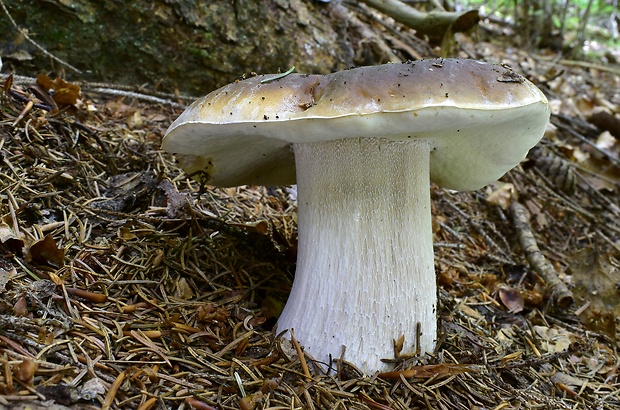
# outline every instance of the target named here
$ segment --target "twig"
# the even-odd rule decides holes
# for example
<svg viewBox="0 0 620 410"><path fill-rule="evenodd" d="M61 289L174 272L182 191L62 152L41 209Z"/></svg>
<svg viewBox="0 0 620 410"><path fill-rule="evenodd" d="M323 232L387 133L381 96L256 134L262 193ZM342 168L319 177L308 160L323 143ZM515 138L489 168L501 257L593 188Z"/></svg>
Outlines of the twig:
<svg viewBox="0 0 620 410"><path fill-rule="evenodd" d="M362 0L363 3L393 18L397 21L421 32L425 33L429 33L433 31L441 32L454 23L462 16L468 13L475 13L477 23L478 15L478 11L458 12L435 11L424 13L398 0Z"/></svg>
<svg viewBox="0 0 620 410"><path fill-rule="evenodd" d="M560 65L578 67L580 68L593 69L601 71L608 72L613 74L620 75L620 70L610 65L605 65L592 63L584 61L565 59L561 59L558 61ZM550 56L543 56L539 55L535 58L542 60L551 61L556 57Z"/></svg>
<svg viewBox="0 0 620 410"><path fill-rule="evenodd" d="M185 105L166 99L151 95L129 91L111 88L105 88L101 87L91 88L87 87L90 91L106 95L126 97L153 103L165 105L169 105L175 108L185 108Z"/></svg>
<svg viewBox="0 0 620 410"><path fill-rule="evenodd" d="M616 158L613 154L606 150L600 147L595 143L591 141L584 136L579 133L571 128L563 124L559 123L554 123L557 127L567 132L584 143L588 145L595 150L606 156L609 161L618 166L620 166L620 160Z"/></svg>
<svg viewBox="0 0 620 410"><path fill-rule="evenodd" d="M511 205L511 212L513 223L518 234L519 241L528 261L537 274L542 277L546 284L551 296L552 304L563 308L568 308L573 302L573 294L559 278L553 266L545 257L538 247L537 242L529 222L529 214L525 207L515 200Z"/></svg>
<svg viewBox="0 0 620 410"><path fill-rule="evenodd" d="M5 5L3 0L0 0L0 5L11 23L15 28L24 38L38 49L45 55L63 65L80 74L82 74L82 71L73 66L50 53L37 43L29 36L27 32L20 28L12 17Z"/></svg>
<svg viewBox="0 0 620 410"><path fill-rule="evenodd" d="M174 108L186 108L186 105L173 101L172 98L178 98L185 101L191 101L196 98L189 96L174 96L170 94L158 92L153 92L150 94L133 91L124 85L80 82L80 86L84 90L103 95L116 96L124 97L142 101L151 102L157 104L168 105ZM32 77L14 75L13 84L28 85L36 83L36 79ZM50 111L51 107L35 103L35 107L44 109ZM23 102L30 101L24 97L19 98L19 93L11 93L14 97L18 98ZM10 76L7 74L0 74L0 79L4 80Z"/></svg>

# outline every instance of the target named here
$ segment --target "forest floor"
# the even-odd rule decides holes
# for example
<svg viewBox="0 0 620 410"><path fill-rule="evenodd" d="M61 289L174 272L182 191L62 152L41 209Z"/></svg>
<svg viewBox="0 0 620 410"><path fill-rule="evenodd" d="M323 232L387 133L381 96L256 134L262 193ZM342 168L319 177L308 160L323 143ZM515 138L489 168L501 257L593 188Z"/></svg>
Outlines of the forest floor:
<svg viewBox="0 0 620 410"><path fill-rule="evenodd" d="M108 90L86 84L66 84L45 78L2 77L0 96L0 409L190 408L207 409L620 409L619 343L618 336L620 269L620 125L620 75L611 68L578 62L556 61L552 55L530 55L480 42L475 53L509 65L541 87L548 96L554 112L547 135L528 159L498 182L476 192L460 193L432 187L436 271L440 287L440 343L434 355L397 358L397 370L408 369L394 379L364 374L343 362L335 375L323 375L308 356L310 378L303 372L297 351L271 331L286 298L294 275L296 248L295 204L285 188L243 187L224 189L207 188L203 193L159 147L164 131L187 103Z"/></svg>

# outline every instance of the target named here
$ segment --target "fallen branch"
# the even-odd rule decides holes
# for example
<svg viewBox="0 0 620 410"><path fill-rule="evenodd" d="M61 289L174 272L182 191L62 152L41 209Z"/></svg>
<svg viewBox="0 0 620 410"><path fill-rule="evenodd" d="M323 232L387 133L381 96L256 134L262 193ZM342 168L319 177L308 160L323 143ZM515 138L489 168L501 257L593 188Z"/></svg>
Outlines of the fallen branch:
<svg viewBox="0 0 620 410"><path fill-rule="evenodd" d="M510 207L513 223L517 232L519 241L529 263L539 276L545 281L548 294L550 295L552 304L561 308L568 308L573 302L573 297L572 293L560 279L557 274L552 264L548 261L540 250L538 246L529 221L529 214L525 207L517 201L513 201Z"/></svg>
<svg viewBox="0 0 620 410"><path fill-rule="evenodd" d="M452 33L466 31L475 26L479 20L479 14L477 10L462 12L453 12L441 11L421 12L410 6L398 0L362 0L363 3L391 17L395 20L416 30L418 36L424 36L425 35L434 40L441 40L446 31L450 28Z"/></svg>

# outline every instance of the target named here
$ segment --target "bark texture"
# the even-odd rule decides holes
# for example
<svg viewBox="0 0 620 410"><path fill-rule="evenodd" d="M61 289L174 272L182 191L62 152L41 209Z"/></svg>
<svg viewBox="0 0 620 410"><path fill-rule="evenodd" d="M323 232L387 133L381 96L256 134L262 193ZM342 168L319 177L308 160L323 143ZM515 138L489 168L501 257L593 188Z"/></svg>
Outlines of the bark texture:
<svg viewBox="0 0 620 410"><path fill-rule="evenodd" d="M43 70L55 74L64 70L69 78L137 85L153 85L163 90L178 89L186 93L203 94L237 78L245 72L273 73L294 66L302 73L324 73L352 66L383 63L397 59L379 38L363 38L364 27L350 23L350 11L338 2L323 3L310 0L219 0L199 2L188 0L58 0L27 2L3 0L6 7L18 27L50 53L78 68L83 73L73 73L30 43L14 26L5 12L0 10L0 52L5 63L5 70L15 69L19 74L31 75Z"/></svg>

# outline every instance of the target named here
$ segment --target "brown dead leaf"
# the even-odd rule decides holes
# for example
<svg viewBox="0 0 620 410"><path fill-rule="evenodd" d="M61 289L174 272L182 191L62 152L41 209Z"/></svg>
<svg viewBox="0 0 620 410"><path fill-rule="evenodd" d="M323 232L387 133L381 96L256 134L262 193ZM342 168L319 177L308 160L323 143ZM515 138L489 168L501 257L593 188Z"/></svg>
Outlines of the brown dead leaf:
<svg viewBox="0 0 620 410"><path fill-rule="evenodd" d="M38 363L32 360L28 359L24 359L22 362L13 367L13 376L18 380L28 385L32 384L33 379L34 375L38 368Z"/></svg>
<svg viewBox="0 0 620 410"><path fill-rule="evenodd" d="M263 235L267 235L269 233L270 229L269 223L265 221L257 221L259 222L247 223L229 223L230 226L232 226L243 229L249 232L255 232Z"/></svg>
<svg viewBox="0 0 620 410"><path fill-rule="evenodd" d="M136 239L138 237L131 231L130 227L125 226L121 227L117 230L117 236L121 239L125 241L128 241Z"/></svg>
<svg viewBox="0 0 620 410"><path fill-rule="evenodd" d="M402 351L404 345L405 337L406 336L402 335L397 339L393 340L395 356L398 357Z"/></svg>
<svg viewBox="0 0 620 410"><path fill-rule="evenodd" d="M9 215L4 215L0 221L0 243L5 243L10 240L16 240L20 242L23 247L23 234L20 232L15 232L15 225L11 216Z"/></svg>
<svg viewBox="0 0 620 410"><path fill-rule="evenodd" d="M372 399L372 398L362 391L360 391L359 393L358 391L358 396L370 409L375 410L390 410L393 408L390 406L388 406L378 402Z"/></svg>
<svg viewBox="0 0 620 410"><path fill-rule="evenodd" d="M64 250L58 248L55 241L51 235L46 235L43 240L35 242L30 248L26 260L38 263L46 263L50 262L57 265L62 265L64 261Z"/></svg>
<svg viewBox="0 0 620 410"><path fill-rule="evenodd" d="M61 106L76 105L82 97L80 87L76 84L67 82L59 77L52 81L46 74L39 74L37 77L37 84L49 92L56 103Z"/></svg>
<svg viewBox="0 0 620 410"><path fill-rule="evenodd" d="M580 114L585 118L589 117L592 113L596 106L595 102L588 96L582 94L577 98L574 99L575 106Z"/></svg>
<svg viewBox="0 0 620 410"><path fill-rule="evenodd" d="M128 116L134 113L138 109L130 105L125 104L120 99L115 101L110 101L105 104L105 108L116 115L123 116Z"/></svg>
<svg viewBox="0 0 620 410"><path fill-rule="evenodd" d="M11 88L14 79L13 74L10 74L6 79L2 87L3 92L7 93Z"/></svg>
<svg viewBox="0 0 620 410"><path fill-rule="evenodd" d="M517 313L523 311L524 305L524 300L522 295L520 291L514 288L502 287L499 291L499 296L502 302L511 313Z"/></svg>
<svg viewBox="0 0 620 410"><path fill-rule="evenodd" d="M564 329L556 327L550 327L538 325L534 325L533 329L538 337L541 344L541 348L548 353L556 353L566 351L570 348L571 344L575 342L579 339L576 335Z"/></svg>
<svg viewBox="0 0 620 410"><path fill-rule="evenodd" d="M9 270L1 268L0 269L0 292L4 292L6 285L13 276L17 273L15 268L11 266Z"/></svg>
<svg viewBox="0 0 620 410"><path fill-rule="evenodd" d="M27 303L26 298L22 296L17 301L13 306L13 311L14 315L20 317L24 317L28 315L28 307Z"/></svg>
<svg viewBox="0 0 620 410"><path fill-rule="evenodd" d="M500 206L504 210L508 209L515 195L515 189L513 184L509 183L503 183L498 181L488 185L486 189L486 201L492 204Z"/></svg>
<svg viewBox="0 0 620 410"><path fill-rule="evenodd" d="M199 322L211 324L215 322L223 322L227 320L229 316L227 309L222 307L218 307L212 303L207 303L197 309L197 318Z"/></svg>
<svg viewBox="0 0 620 410"><path fill-rule="evenodd" d="M184 213L188 205L188 193L180 193L176 187L168 179L164 179L158 184L158 188L159 188L165 192L167 205L166 209L167 213L170 218L175 218Z"/></svg>
<svg viewBox="0 0 620 410"><path fill-rule="evenodd" d="M162 114L155 114L148 118L149 121L154 122L162 122L170 120L168 119L170 118L166 115Z"/></svg>
<svg viewBox="0 0 620 410"><path fill-rule="evenodd" d="M597 331L603 331L613 338L616 332L615 318L620 316L620 271L611 263L611 259L618 255L602 254L590 248L586 248L573 255L570 266L570 271L575 285L574 294L579 305L590 304L578 314L580 319L588 328Z"/></svg>
<svg viewBox="0 0 620 410"><path fill-rule="evenodd" d="M254 410L261 401L263 401L263 393L260 391L257 392L252 394L241 399L239 403L239 406L241 410Z"/></svg>
<svg viewBox="0 0 620 410"><path fill-rule="evenodd" d="M614 113L606 107L595 107L592 111L588 118L589 122L594 125L598 128L603 131L607 131L616 137L620 138L620 115Z"/></svg>
<svg viewBox="0 0 620 410"><path fill-rule="evenodd" d="M476 320L477 321L482 321L484 320L484 316L476 310L472 308L464 303L459 303L458 307L459 311L467 316Z"/></svg>
<svg viewBox="0 0 620 410"><path fill-rule="evenodd" d="M54 272L47 272L49 279L54 285L59 286L63 284L64 284L64 280L57 274Z"/></svg>
<svg viewBox="0 0 620 410"><path fill-rule="evenodd" d="M67 293L84 299L89 302L96 303L105 303L107 300L107 296L104 294L92 292L80 289L68 287L66 289Z"/></svg>
<svg viewBox="0 0 620 410"><path fill-rule="evenodd" d="M45 74L42 74L42 73L37 75L36 79L36 83L46 91L49 91L52 87L52 81L50 77Z"/></svg>
<svg viewBox="0 0 620 410"><path fill-rule="evenodd" d="M180 299L185 300L189 300L193 298L194 296L191 286L188 283L186 279L182 277L177 283L177 295Z"/></svg>
<svg viewBox="0 0 620 410"><path fill-rule="evenodd" d="M595 189L599 191L605 190L611 192L615 192L620 182L620 168L611 162L609 158L603 157L584 149L575 149L573 155L579 166L591 171L583 174L583 178Z"/></svg>

